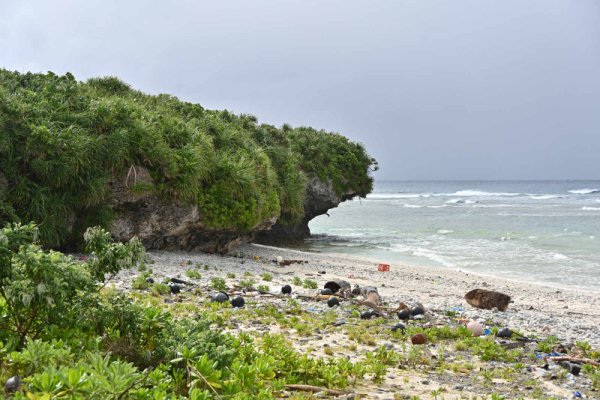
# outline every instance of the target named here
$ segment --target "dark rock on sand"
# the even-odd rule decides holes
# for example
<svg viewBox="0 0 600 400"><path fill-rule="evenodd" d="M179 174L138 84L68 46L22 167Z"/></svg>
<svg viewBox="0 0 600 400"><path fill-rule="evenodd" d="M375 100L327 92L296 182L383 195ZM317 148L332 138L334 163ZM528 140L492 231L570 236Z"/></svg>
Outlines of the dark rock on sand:
<svg viewBox="0 0 600 400"><path fill-rule="evenodd" d="M147 277L145 281L150 284L153 284L155 282L153 278L151 277Z"/></svg>
<svg viewBox="0 0 600 400"><path fill-rule="evenodd" d="M505 294L499 292L482 289L475 289L466 293L464 297L468 303L474 307L484 309L491 309L496 308L500 311L506 311L507 308L511 300L511 297Z"/></svg>
<svg viewBox="0 0 600 400"><path fill-rule="evenodd" d="M174 284L170 285L170 291L172 294L176 294L181 292L182 286L178 284Z"/></svg>
<svg viewBox="0 0 600 400"><path fill-rule="evenodd" d="M331 289L327 288L326 289L322 289L320 292L321 295L332 295L333 293L333 291Z"/></svg>

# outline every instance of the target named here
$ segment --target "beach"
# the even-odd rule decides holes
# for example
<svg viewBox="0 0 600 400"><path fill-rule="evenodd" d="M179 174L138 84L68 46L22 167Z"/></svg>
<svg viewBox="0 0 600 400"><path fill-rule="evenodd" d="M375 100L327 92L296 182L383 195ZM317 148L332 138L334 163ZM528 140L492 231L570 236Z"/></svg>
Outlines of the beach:
<svg viewBox="0 0 600 400"><path fill-rule="evenodd" d="M226 256L192 252L150 251L148 268L155 279L179 278L202 289L196 297L175 297L175 301L189 301L201 304L209 302L212 291L209 286L212 277L224 278L232 294L247 296L245 309L262 308L266 304L285 305L282 297L239 290L239 282L250 277L269 287L269 292L279 295L282 285L291 284L294 277L317 281L318 290L292 285L292 297L298 300L303 313L317 315L329 312L326 301L313 301L307 298L317 293L328 280L344 279L352 285L377 287L385 308L395 308L402 302L410 306L420 303L425 307L425 318L406 321L407 326L424 326L426 335L428 326L457 325L474 319L489 328L509 328L528 338L539 342L555 335L555 342L570 348L575 344L586 342L594 349L600 348L600 293L591 291L558 288L441 268L392 264L388 272L378 272L378 261L349 255L315 253L246 243ZM422 398L431 398L431 392L443 387L445 399L466 398L484 393L520 393L518 397L528 398L528 387L517 384L507 389L507 379L494 378L490 387L479 386L470 379L480 372L458 375L450 373L436 374L418 369L390 370L383 383L359 387L367 398L393 399L392 393L416 393ZM368 352L384 345L389 351L405 349L411 342L390 333L390 327L400 320L392 314L378 325L375 342L356 347L351 345L346 331L338 329L319 329L308 338L275 323L263 325L255 321L249 323L236 319L229 331L235 335L244 331L284 334L297 349L315 357L329 357L326 348L338 348L335 355L359 361ZM560 366L551 364L549 371L542 370L545 355L541 353L538 360L530 359L527 374L543 383L541 393L558 398L571 398L575 390L591 390L590 380L585 376L561 375L565 380L554 381L544 374L561 371ZM505 312L479 309L468 304L464 298L465 293L478 288L497 291L510 295L513 301ZM336 319L351 326L357 324L350 313L357 305L341 299L341 307L333 308ZM140 272L128 269L110 280L115 287L130 290L132 281ZM462 359L449 347L426 344L427 350L435 360L435 352L447 351L446 359ZM186 271L193 267L198 268L203 277L196 280L186 277ZM275 262L278 258L303 262L280 266ZM267 282L259 280L262 274L269 274L273 279ZM501 363L492 363L492 368L504 368ZM359 306L359 311L367 311L369 307ZM485 368L475 363L475 371ZM534 341L529 350L536 349Z"/></svg>

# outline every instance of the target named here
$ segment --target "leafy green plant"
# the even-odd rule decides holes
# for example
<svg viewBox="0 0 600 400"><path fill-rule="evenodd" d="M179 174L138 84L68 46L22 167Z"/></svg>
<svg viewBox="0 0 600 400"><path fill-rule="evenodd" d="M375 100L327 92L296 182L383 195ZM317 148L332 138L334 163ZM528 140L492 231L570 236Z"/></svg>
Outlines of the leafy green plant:
<svg viewBox="0 0 600 400"><path fill-rule="evenodd" d="M224 279L219 277L213 277L210 284L213 289L220 291L226 291L229 289L228 288Z"/></svg>
<svg viewBox="0 0 600 400"><path fill-rule="evenodd" d="M260 275L262 280L267 282L271 282L273 278L272 274L268 273L264 273Z"/></svg>
<svg viewBox="0 0 600 400"><path fill-rule="evenodd" d="M200 279L202 278L202 274L196 270L194 269L188 269L185 273L185 274L188 278L195 279Z"/></svg>
<svg viewBox="0 0 600 400"><path fill-rule="evenodd" d="M316 281L311 279L305 279L303 283L302 284L303 287L307 289L317 289L318 287L318 285Z"/></svg>
<svg viewBox="0 0 600 400"><path fill-rule="evenodd" d="M302 286L302 279L296 276L294 276L292 280L292 284L295 286Z"/></svg>

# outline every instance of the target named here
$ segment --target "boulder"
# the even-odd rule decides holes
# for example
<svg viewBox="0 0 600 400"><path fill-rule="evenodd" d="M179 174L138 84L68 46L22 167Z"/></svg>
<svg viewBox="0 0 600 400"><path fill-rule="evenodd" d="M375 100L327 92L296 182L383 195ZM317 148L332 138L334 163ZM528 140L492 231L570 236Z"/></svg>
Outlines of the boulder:
<svg viewBox="0 0 600 400"><path fill-rule="evenodd" d="M494 291L482 289L474 289L465 294L465 298L468 304L474 307L484 309L491 309L496 308L500 311L505 311L511 301L511 297L502 293Z"/></svg>

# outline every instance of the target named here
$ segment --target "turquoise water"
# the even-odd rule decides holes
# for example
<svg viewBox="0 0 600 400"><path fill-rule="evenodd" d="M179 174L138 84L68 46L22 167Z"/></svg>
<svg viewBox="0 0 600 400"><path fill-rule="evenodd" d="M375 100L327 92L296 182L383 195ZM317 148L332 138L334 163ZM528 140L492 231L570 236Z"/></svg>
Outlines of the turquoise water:
<svg viewBox="0 0 600 400"><path fill-rule="evenodd" d="M583 288L600 291L600 181L504 181L494 182L460 181L454 182L378 181L374 192L365 199L349 201L329 211L329 215L316 218L309 224L313 237L307 243L309 250L332 253L350 253L392 263L396 262L441 267L546 284L554 286Z"/></svg>

